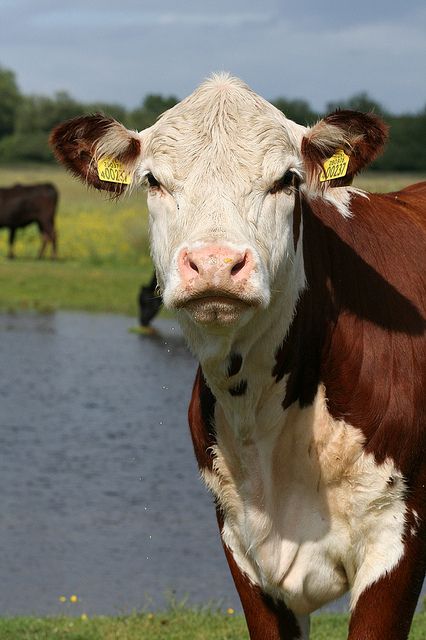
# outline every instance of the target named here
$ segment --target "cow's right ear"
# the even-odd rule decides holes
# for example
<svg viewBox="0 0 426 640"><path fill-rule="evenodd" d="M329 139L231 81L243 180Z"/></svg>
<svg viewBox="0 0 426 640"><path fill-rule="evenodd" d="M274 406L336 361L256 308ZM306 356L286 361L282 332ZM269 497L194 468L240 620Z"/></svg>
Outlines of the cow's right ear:
<svg viewBox="0 0 426 640"><path fill-rule="evenodd" d="M102 180L98 173L98 161L107 158L118 161L126 173L132 176L141 154L141 144L139 134L135 131L130 131L113 119L100 114L78 117L67 121L57 126L50 135L49 142L57 159L76 176L90 186L119 195L128 187L125 183Z"/></svg>
<svg viewBox="0 0 426 640"><path fill-rule="evenodd" d="M350 183L352 179L359 171L370 163L380 154L387 139L388 127L379 117L371 113L364 113L348 110L339 110L327 116L308 129L303 138L301 147L305 168L306 182L315 189L320 185L320 175L323 171L324 163L340 150L344 151L349 157L348 165L344 174L336 179L323 183L323 187L330 186L342 186Z"/></svg>

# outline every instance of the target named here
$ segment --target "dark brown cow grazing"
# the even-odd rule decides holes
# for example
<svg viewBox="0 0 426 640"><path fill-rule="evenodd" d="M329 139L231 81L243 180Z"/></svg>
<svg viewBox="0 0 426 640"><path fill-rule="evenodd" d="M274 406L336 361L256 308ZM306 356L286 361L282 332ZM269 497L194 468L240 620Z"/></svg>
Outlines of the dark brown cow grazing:
<svg viewBox="0 0 426 640"><path fill-rule="evenodd" d="M155 271L150 281L147 285L141 286L138 296L139 320L141 327L148 327L153 319L159 312L162 306L162 299L157 290L157 280Z"/></svg>
<svg viewBox="0 0 426 640"><path fill-rule="evenodd" d="M426 182L386 195L369 194L350 186L353 176L381 152L387 129L377 116L349 111L335 112L308 129L293 123L239 81L224 75L212 78L140 135L99 116L69 121L56 129L51 140L58 158L84 180L98 188L115 189L95 175L97 159L107 156L120 160L135 182L144 182L148 189L153 257L165 306L175 309L189 344L200 362L188 415L194 447L203 479L214 494L224 550L243 605L252 640L292 640L309 637L309 613L347 592L351 594L349 640L406 640L424 575L426 526L425 484L426 378L425 319L426 227Z"/></svg>
<svg viewBox="0 0 426 640"><path fill-rule="evenodd" d="M8 258L14 258L13 245L17 229L25 227L33 223L37 224L41 233L42 242L38 257L42 258L49 241L52 247L52 257L56 258L57 252L57 244L55 226L55 216L58 197L58 193L53 184L47 184L25 185L17 185L7 188L0 188L0 227L9 227L9 243Z"/></svg>

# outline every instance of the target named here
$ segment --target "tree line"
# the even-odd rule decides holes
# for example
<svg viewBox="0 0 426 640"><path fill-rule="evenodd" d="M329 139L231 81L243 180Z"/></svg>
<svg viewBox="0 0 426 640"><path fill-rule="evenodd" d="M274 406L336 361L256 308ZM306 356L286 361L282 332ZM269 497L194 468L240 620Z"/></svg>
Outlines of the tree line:
<svg viewBox="0 0 426 640"><path fill-rule="evenodd" d="M100 112L111 116L130 128L140 130L152 125L160 114L178 102L177 97L154 94L147 95L135 109L128 109L121 105L100 102L92 103L82 103L74 99L65 91L58 92L52 97L41 95L23 95L19 89L14 72L0 66L0 163L39 162L53 162L53 157L47 142L48 134L54 126L65 120L79 115ZM426 171L426 106L417 113L393 114L363 91L347 99L328 103L324 114L315 112L306 100L280 97L271 102L289 118L301 124L311 125L324 115L338 108L373 112L381 116L390 127L390 137L383 155L374 162L371 168L375 170L388 171Z"/></svg>

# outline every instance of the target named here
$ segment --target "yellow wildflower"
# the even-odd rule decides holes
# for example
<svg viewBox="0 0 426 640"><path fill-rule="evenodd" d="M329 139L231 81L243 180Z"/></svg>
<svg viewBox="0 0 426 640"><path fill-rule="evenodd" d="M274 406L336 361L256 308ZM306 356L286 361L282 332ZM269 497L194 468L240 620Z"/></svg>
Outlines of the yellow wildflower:
<svg viewBox="0 0 426 640"><path fill-rule="evenodd" d="M234 609L232 608L228 608L227 610L227 614L232 615L235 613Z"/></svg>
<svg viewBox="0 0 426 640"><path fill-rule="evenodd" d="M67 598L64 596L62 595L59 597L59 601L62 603L66 602Z"/></svg>
<svg viewBox="0 0 426 640"><path fill-rule="evenodd" d="M75 603L79 600L78 599L77 595L71 595L70 598L70 602Z"/></svg>

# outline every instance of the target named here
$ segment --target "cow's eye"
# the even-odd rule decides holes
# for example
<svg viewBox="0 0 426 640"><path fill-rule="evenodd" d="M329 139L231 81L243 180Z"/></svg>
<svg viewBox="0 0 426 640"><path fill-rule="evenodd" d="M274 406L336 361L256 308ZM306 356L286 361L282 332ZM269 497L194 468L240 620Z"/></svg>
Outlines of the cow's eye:
<svg viewBox="0 0 426 640"><path fill-rule="evenodd" d="M160 186L160 184L150 171L146 176L149 186L154 188Z"/></svg>
<svg viewBox="0 0 426 640"><path fill-rule="evenodd" d="M288 170L280 179L275 182L269 191L269 193L273 194L284 191L290 194L291 187L293 187L295 182L295 174L292 170Z"/></svg>

